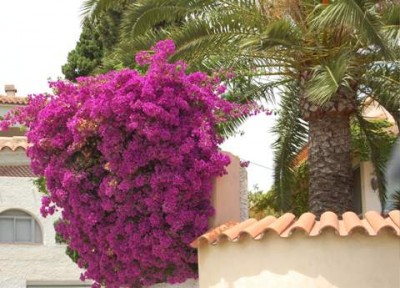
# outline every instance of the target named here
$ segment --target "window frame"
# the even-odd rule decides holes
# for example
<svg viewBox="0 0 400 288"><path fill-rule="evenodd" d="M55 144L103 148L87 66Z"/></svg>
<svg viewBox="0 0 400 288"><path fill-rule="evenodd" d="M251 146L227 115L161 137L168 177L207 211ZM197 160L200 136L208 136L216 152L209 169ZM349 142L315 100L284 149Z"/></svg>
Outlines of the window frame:
<svg viewBox="0 0 400 288"><path fill-rule="evenodd" d="M12 236L13 238L11 242L0 241L0 244L34 244L39 245L43 244L43 234L41 230L42 230L40 226L37 222L34 217L30 216L9 215L1 215L3 212L10 211L19 211L21 210L14 209L10 209L0 213L0 220L1 219L13 220L13 227ZM30 220L30 241L17 241L17 220ZM40 237L41 241L36 242L36 225L38 225L40 233L41 233ZM28 215L30 215L29 214L23 211L20 212L26 213Z"/></svg>

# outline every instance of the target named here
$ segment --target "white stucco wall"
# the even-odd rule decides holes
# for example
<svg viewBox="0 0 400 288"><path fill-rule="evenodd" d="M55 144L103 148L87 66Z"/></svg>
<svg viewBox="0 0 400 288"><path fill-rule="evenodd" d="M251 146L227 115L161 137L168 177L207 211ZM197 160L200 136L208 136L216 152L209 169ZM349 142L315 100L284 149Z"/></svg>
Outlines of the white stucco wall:
<svg viewBox="0 0 400 288"><path fill-rule="evenodd" d="M248 176L247 171L245 167L241 167L240 172L240 221L243 221L249 218L249 214L248 191Z"/></svg>
<svg viewBox="0 0 400 288"><path fill-rule="evenodd" d="M79 277L81 272L65 253L65 245L55 244L55 232L53 226L58 217L54 216L45 218L40 215L41 195L34 186L32 182L34 178L11 177L0 177L0 213L9 209L16 209L21 210L33 216L41 227L43 235L43 244L0 244L0 288L25 288L27 284L38 283L51 283L80 284ZM238 221L248 218L247 199L247 173L245 169L240 167L239 159L234 156L234 163L231 167L230 176L225 176L224 181L217 179L215 183L224 183L216 186L214 192L218 191L226 197L219 198L218 215ZM15 151L4 149L0 155L0 165L25 165L30 162L21 148ZM199 288L198 280L190 279L184 283L175 285L163 284L152 285L152 288ZM225 181L228 177L232 181Z"/></svg>
<svg viewBox="0 0 400 288"><path fill-rule="evenodd" d="M1 151L0 156L0 163L3 167L8 165L12 166L17 165L27 165L31 164L29 159L26 155L26 151L22 148L18 148L14 151L11 150L7 148L5 148Z"/></svg>
<svg viewBox="0 0 400 288"><path fill-rule="evenodd" d="M26 281L42 281L46 282L59 281L65 281L79 283L80 269L70 259L65 253L65 246L56 244L53 223L59 217L55 216L46 218L42 218L39 211L41 204L41 194L37 191L32 182L33 178L9 177L0 177L0 213L9 209L18 209L32 215L37 221L42 229L43 237L43 244L8 244L0 243L0 288L26 287Z"/></svg>
<svg viewBox="0 0 400 288"><path fill-rule="evenodd" d="M375 177L373 164L369 161L360 162L361 179L362 203L362 212L373 211L381 211L381 206L379 198L379 192L372 189L371 182L371 178Z"/></svg>
<svg viewBox="0 0 400 288"><path fill-rule="evenodd" d="M153 285L150 287L148 288L198 288L199 286L198 280L193 279L189 279L185 282L180 284L165 284L165 283Z"/></svg>
<svg viewBox="0 0 400 288"><path fill-rule="evenodd" d="M390 233L384 232L376 237L367 236L356 233L347 237L340 237L329 231L325 231L320 237L306 237L300 231L288 238L282 238L277 236L272 232L259 240L255 240L244 237L236 243L224 242L216 245L202 244L199 249L200 288L253 288L257 287L302 288L389 288L400 287L400 245L399 238Z"/></svg>

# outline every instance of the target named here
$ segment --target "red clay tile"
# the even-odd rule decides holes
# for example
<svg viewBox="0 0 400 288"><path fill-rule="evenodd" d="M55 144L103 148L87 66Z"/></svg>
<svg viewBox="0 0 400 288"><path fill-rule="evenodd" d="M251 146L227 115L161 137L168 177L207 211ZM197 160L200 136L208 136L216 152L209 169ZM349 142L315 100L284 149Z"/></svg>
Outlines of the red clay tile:
<svg viewBox="0 0 400 288"><path fill-rule="evenodd" d="M378 233L383 226L385 226L384 219L378 212L374 211L370 211L366 213L365 212L365 217L368 222L369 223L376 233Z"/></svg>
<svg viewBox="0 0 400 288"><path fill-rule="evenodd" d="M29 166L0 166L0 177L36 177L31 170Z"/></svg>
<svg viewBox="0 0 400 288"><path fill-rule="evenodd" d="M356 232L361 232L368 236L377 236L383 229L392 232L400 238L400 210L395 210L390 212L388 216L384 218L378 212L372 211L366 213L364 219L360 219L354 212L347 212L342 215L342 220L334 213L330 212L326 212L321 215L320 221L315 221L316 217L311 213L303 213L296 222L293 214L287 213L278 218L272 216L268 216L258 221L254 219L249 219L241 223L231 226L224 230L219 227L205 234L192 243L192 247L197 248L200 242L208 244L215 244L224 239L231 241L235 241L243 234L255 239L262 238L265 232L272 230L281 237L289 237L297 230L302 230L306 236L313 237L322 234L328 229L332 229L340 236L348 236Z"/></svg>
<svg viewBox="0 0 400 288"><path fill-rule="evenodd" d="M336 231L335 232L339 233L339 223L337 215L334 213L329 211L323 213L320 218L321 227L320 228L320 232L321 234L322 230L332 228Z"/></svg>
<svg viewBox="0 0 400 288"><path fill-rule="evenodd" d="M265 232L265 231L269 226L272 223L276 221L276 217L272 216L267 216L256 223L246 228L242 231L243 234L247 234L254 238Z"/></svg>
<svg viewBox="0 0 400 288"><path fill-rule="evenodd" d="M267 229L270 229L274 231L279 235L289 227L292 223L295 218L295 215L291 213L285 213L285 214L278 218L277 220L267 227Z"/></svg>
<svg viewBox="0 0 400 288"><path fill-rule="evenodd" d="M349 235L349 231L346 229L346 225L345 225L344 221L339 221L339 235L342 236L347 236Z"/></svg>
<svg viewBox="0 0 400 288"><path fill-rule="evenodd" d="M219 235L224 231L239 224L240 223L233 221L231 221L210 230L197 239L190 244L192 247L197 248L198 246L201 242L205 242L211 244L217 241Z"/></svg>
<svg viewBox="0 0 400 288"><path fill-rule="evenodd" d="M392 221L399 227L400 227L400 210L394 210L388 213L388 214Z"/></svg>
<svg viewBox="0 0 400 288"><path fill-rule="evenodd" d="M0 151L7 148L13 151L14 151L19 148L26 150L28 146L27 138L24 136L14 136L12 137L0 137Z"/></svg>
<svg viewBox="0 0 400 288"><path fill-rule="evenodd" d="M364 232L367 232L361 221L357 215L353 212L345 212L342 217L343 217L343 221L339 222L342 223L344 223L344 230L349 234L356 230ZM341 232L340 235L342 235Z"/></svg>
<svg viewBox="0 0 400 288"><path fill-rule="evenodd" d="M28 101L28 98L24 97L10 96L4 96L0 95L0 104L17 105L27 105Z"/></svg>
<svg viewBox="0 0 400 288"><path fill-rule="evenodd" d="M377 234L376 232L369 223L367 219L362 219L361 221L364 228L370 236L376 236Z"/></svg>
<svg viewBox="0 0 400 288"><path fill-rule="evenodd" d="M321 223L320 221L316 221L314 224L313 228L311 230L309 235L313 237L316 236L320 235L321 231Z"/></svg>
<svg viewBox="0 0 400 288"><path fill-rule="evenodd" d="M248 227L255 223L257 223L257 220L252 218L250 219L248 219L243 222L236 225L222 232L218 239L221 239L225 237L232 241L236 239L242 231L243 230Z"/></svg>
<svg viewBox="0 0 400 288"><path fill-rule="evenodd" d="M309 212L302 214L299 218L294 224L291 230L299 229L303 230L306 234L309 234L311 230L314 225L316 217L315 215Z"/></svg>
<svg viewBox="0 0 400 288"><path fill-rule="evenodd" d="M400 236L400 227L395 224L390 218L390 217L384 219L384 226L378 232L378 233L383 230L390 230L396 234Z"/></svg>

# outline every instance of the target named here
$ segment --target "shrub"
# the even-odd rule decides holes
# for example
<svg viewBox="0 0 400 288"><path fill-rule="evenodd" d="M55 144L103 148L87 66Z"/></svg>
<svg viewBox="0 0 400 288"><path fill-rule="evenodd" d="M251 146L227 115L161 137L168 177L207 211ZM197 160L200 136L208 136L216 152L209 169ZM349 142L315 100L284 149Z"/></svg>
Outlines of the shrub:
<svg viewBox="0 0 400 288"><path fill-rule="evenodd" d="M79 254L78 265L86 269L81 278L96 280L94 286L118 287L122 286L137 287L165 281L170 283L181 282L190 277L197 277L197 253L188 246L191 241L207 230L208 219L214 212L210 202L212 179L225 173L224 167L229 163L229 158L220 153L217 145L223 140L216 133L218 123L241 112L240 108L218 97L224 90L217 80L199 72L187 74L183 61L171 64L166 60L174 51L173 41L166 40L156 44L150 52L142 52L137 55L137 62L148 67L147 73L142 75L132 70L123 70L93 77L78 78L77 84L61 81L50 83L56 95L41 94L29 97L29 105L7 116L0 125L4 128L18 121L29 128L27 135L30 145L28 152L34 173L45 178L49 194L43 197L41 211L44 217L60 209L62 217L55 229L73 250Z"/></svg>

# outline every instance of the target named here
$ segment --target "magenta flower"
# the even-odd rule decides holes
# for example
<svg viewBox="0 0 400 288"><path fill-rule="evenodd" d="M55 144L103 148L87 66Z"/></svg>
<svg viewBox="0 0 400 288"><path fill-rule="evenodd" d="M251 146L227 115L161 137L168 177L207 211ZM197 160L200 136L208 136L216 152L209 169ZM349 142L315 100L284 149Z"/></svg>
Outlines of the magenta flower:
<svg viewBox="0 0 400 288"><path fill-rule="evenodd" d="M208 229L208 219L214 212L210 199L213 178L224 174L230 159L219 152L218 145L222 138L215 133L218 121L237 115L241 108L221 99L218 94L226 89L204 73L186 74L184 63L169 64L167 59L175 50L173 41L165 40L155 45L151 52L142 52L137 55L137 63L150 66L144 76L133 70L112 71L104 75L79 78L77 84L61 81L50 83L56 94L51 96L41 94L30 97L29 105L5 117L0 126L4 128L18 121L29 128L28 140L32 145L27 149L34 174L46 177L49 195L42 198L42 215L52 214L55 209L62 211L62 219L55 229L79 255L78 265L86 270L81 278L95 280L93 287L139 287L160 282L176 283L197 276L196 253L188 244Z"/></svg>

